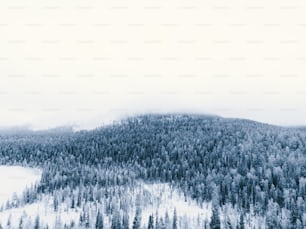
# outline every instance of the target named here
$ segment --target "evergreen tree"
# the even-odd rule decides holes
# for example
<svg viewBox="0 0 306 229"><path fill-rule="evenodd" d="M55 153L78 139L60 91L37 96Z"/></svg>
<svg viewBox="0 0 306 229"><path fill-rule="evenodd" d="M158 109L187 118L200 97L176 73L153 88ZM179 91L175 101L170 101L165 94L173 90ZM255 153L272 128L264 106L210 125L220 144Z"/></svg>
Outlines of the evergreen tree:
<svg viewBox="0 0 306 229"><path fill-rule="evenodd" d="M165 216L165 227L168 229L172 228L171 227L171 224L169 216L168 211L166 211Z"/></svg>
<svg viewBox="0 0 306 229"><path fill-rule="evenodd" d="M212 214L210 224L210 228L213 229L221 229L221 224L219 214L218 207L216 206L214 206L212 210Z"/></svg>
<svg viewBox="0 0 306 229"><path fill-rule="evenodd" d="M213 229L219 229L221 228L221 224L219 214L219 195L220 191L218 190L220 189L214 182L211 184L212 194L212 214L210 224L210 228Z"/></svg>
<svg viewBox="0 0 306 229"><path fill-rule="evenodd" d="M7 223L6 225L8 229L11 228L11 214L8 218Z"/></svg>
<svg viewBox="0 0 306 229"><path fill-rule="evenodd" d="M229 229L233 229L233 227L229 219L226 221L226 228Z"/></svg>
<svg viewBox="0 0 306 229"><path fill-rule="evenodd" d="M204 229L208 229L209 228L207 219L205 219L204 224Z"/></svg>
<svg viewBox="0 0 306 229"><path fill-rule="evenodd" d="M159 227L159 220L158 213L156 210L155 219L155 228L158 229Z"/></svg>
<svg viewBox="0 0 306 229"><path fill-rule="evenodd" d="M84 212L81 212L80 214L79 221L79 225L82 226L84 225L85 220L84 216Z"/></svg>
<svg viewBox="0 0 306 229"><path fill-rule="evenodd" d="M129 229L129 216L127 212L126 211L123 215L122 220L122 228L125 229Z"/></svg>
<svg viewBox="0 0 306 229"><path fill-rule="evenodd" d="M96 219L95 228L98 229L103 229L103 217L101 213L100 212L99 210L96 217Z"/></svg>
<svg viewBox="0 0 306 229"><path fill-rule="evenodd" d="M53 200L53 208L55 212L57 212L59 204L58 198L55 193Z"/></svg>
<svg viewBox="0 0 306 229"><path fill-rule="evenodd" d="M243 213L240 214L239 223L239 229L245 229L244 222L244 217Z"/></svg>
<svg viewBox="0 0 306 229"><path fill-rule="evenodd" d="M19 222L18 228L21 229L23 229L23 218L21 215Z"/></svg>
<svg viewBox="0 0 306 229"><path fill-rule="evenodd" d="M78 207L82 206L81 205L82 200L81 191L79 190L77 197L77 205L76 203L77 207Z"/></svg>
<svg viewBox="0 0 306 229"><path fill-rule="evenodd" d="M90 219L88 210L86 210L85 215L85 228L90 228Z"/></svg>
<svg viewBox="0 0 306 229"><path fill-rule="evenodd" d="M75 226L75 221L73 220L71 220L70 224L70 228L74 228Z"/></svg>
<svg viewBox="0 0 306 229"><path fill-rule="evenodd" d="M133 222L133 227L131 228L136 229L140 229L141 225L141 213L139 208L137 208L135 216Z"/></svg>
<svg viewBox="0 0 306 229"><path fill-rule="evenodd" d="M177 223L177 214L176 209L175 207L173 214L173 218L172 229L177 229L178 228Z"/></svg>
<svg viewBox="0 0 306 229"><path fill-rule="evenodd" d="M166 225L165 224L163 218L160 218L158 222L158 227L157 225L156 229L166 229Z"/></svg>
<svg viewBox="0 0 306 229"><path fill-rule="evenodd" d="M118 210L115 210L114 214L112 215L111 228L112 229L121 229L121 221L120 214Z"/></svg>
<svg viewBox="0 0 306 229"><path fill-rule="evenodd" d="M151 215L149 216L148 225L148 229L154 229L154 222L153 215Z"/></svg>
<svg viewBox="0 0 306 229"><path fill-rule="evenodd" d="M74 196L72 196L71 205L72 210L74 207L75 209L75 201Z"/></svg>
<svg viewBox="0 0 306 229"><path fill-rule="evenodd" d="M40 227L40 222L39 215L37 215L35 219L34 228L35 229L39 229Z"/></svg>
<svg viewBox="0 0 306 229"><path fill-rule="evenodd" d="M54 229L61 229L62 227L62 223L60 214L58 214L57 216L56 214Z"/></svg>

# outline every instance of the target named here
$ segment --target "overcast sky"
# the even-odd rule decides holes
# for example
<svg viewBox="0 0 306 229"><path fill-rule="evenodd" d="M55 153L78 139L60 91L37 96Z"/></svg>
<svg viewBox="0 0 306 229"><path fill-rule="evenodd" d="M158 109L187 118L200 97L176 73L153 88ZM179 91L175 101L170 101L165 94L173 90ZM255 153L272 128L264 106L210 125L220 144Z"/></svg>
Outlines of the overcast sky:
<svg viewBox="0 0 306 229"><path fill-rule="evenodd" d="M306 2L301 0L284 1L280 0L263 1L243 0L230 2L222 0L215 1L183 0L78 1L74 0L58 1L51 0L39 1L21 1L11 0L0 3L0 126L10 126L23 125L35 128L47 128L62 125L76 125L80 128L92 128L125 114L152 112L176 112L180 111L215 114L227 117L240 117L280 125L306 125Z"/></svg>

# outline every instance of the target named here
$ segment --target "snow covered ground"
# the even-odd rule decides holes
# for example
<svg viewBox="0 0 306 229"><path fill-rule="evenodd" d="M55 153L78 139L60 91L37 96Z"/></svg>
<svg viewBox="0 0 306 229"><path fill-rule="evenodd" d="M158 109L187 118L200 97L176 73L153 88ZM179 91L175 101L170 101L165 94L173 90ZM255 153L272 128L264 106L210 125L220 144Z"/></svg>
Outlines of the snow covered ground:
<svg viewBox="0 0 306 229"><path fill-rule="evenodd" d="M155 217L157 211L159 216L165 217L166 211L172 221L174 209L176 209L177 213L178 223L188 221L188 223L196 225L199 217L202 219L210 219L211 212L211 208L210 204L204 204L203 207L198 206L194 201L189 198L185 198L182 193L166 184L165 183L151 184L140 183L134 192L142 198L147 200L144 204L141 219L142 225L146 225L151 214ZM48 225L49 228L56 228L61 227L65 224L70 225L72 221L77 225L79 220L81 209L76 208L72 209L64 204L60 204L57 213L53 209L53 197L49 195L44 195L35 203L16 208L11 209L0 212L0 222L3 227L9 223L13 228L18 227L21 218L23 218L23 224L25 228L29 227L33 227L33 223L37 215L39 215L40 225L44 226ZM0 167L0 171L2 170L0 182L5 180L7 182L8 186L3 194L2 198L4 202L11 196L12 192L22 191L24 187L39 180L40 176L40 171L33 169L17 167ZM104 216L104 222L107 229L110 226L111 218ZM129 217L131 226L134 216L134 211L131 211ZM19 183L24 180L23 186ZM133 197L131 201L135 201L135 197ZM178 228L184 228L183 224ZM92 209L95 209L94 203ZM5 176L4 174L11 174Z"/></svg>
<svg viewBox="0 0 306 229"><path fill-rule="evenodd" d="M150 215L166 218L167 214L171 222L176 209L178 228L204 228L204 223L209 223L211 216L211 203L204 203L200 206L193 200L189 197L184 196L182 192L166 183L149 183L139 182L137 186L133 190L127 189L126 191L132 206L134 206L129 213L129 219L131 227L135 213L137 201L140 201L142 210L141 215L141 223L144 228L147 224ZM0 223L3 228L19 228L20 223L20 219L22 219L23 228L33 228L33 223L38 215L39 217L39 223L43 229L48 225L48 228L63 228L64 224L69 225L73 222L75 226L74 228L78 228L80 216L82 208L72 208L68 202L60 203L57 211L54 211L54 205L53 196L49 195L41 195L38 200L34 203L19 207L6 210L0 211ZM39 181L41 176L41 171L38 169L28 168L17 166L0 166L0 204L5 204L7 200L12 198L13 193L20 195L24 189ZM238 222L238 216L237 211L227 204L220 213L220 217L222 225L229 219L234 228ZM249 216L246 219L246 228L259 228L259 225L263 226L264 219ZM91 201L87 206L91 219L90 227L94 227L96 212L97 214L97 204ZM102 210L105 228L110 228L111 218Z"/></svg>
<svg viewBox="0 0 306 229"><path fill-rule="evenodd" d="M7 200L11 198L14 194L14 192L17 196L21 194L26 187L29 187L39 181L41 177L41 170L32 168L28 168L19 166L0 166L0 182L1 186L0 191L0 206L1 206L6 203Z"/></svg>
<svg viewBox="0 0 306 229"><path fill-rule="evenodd" d="M211 216L211 203L204 203L201 208L195 201L190 198L184 196L182 192L174 188L171 188L169 184L163 183L157 183L153 184L143 184L143 189L151 194L151 200L146 209L142 213L142 223L145 224L147 223L150 215L155 215L157 211L160 216L164 216L167 212L171 220L175 209L177 213L178 222L184 222L184 218L188 218L188 223L202 227L197 223L200 223L198 219L200 218L202 222L205 219L209 220ZM180 228L185 228L182 224Z"/></svg>
<svg viewBox="0 0 306 229"><path fill-rule="evenodd" d="M52 204L53 198L49 195L45 195L41 200L35 203L26 205L25 206L11 209L0 212L0 223L4 228L10 221L11 228L17 228L20 224L20 218L23 218L23 223L22 221L23 228L33 228L33 223L38 215L39 217L39 221L41 226L46 226L47 224L49 228L62 228L65 222L68 226L71 221L77 222L80 214L78 210L69 209L63 205L59 206L59 210L57 212L53 211Z"/></svg>

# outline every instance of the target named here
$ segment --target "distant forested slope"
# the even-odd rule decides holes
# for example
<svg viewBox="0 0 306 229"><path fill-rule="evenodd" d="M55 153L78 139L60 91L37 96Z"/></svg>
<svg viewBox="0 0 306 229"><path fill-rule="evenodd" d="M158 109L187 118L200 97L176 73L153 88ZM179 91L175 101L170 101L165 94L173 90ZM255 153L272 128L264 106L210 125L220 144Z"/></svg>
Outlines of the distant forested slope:
<svg viewBox="0 0 306 229"><path fill-rule="evenodd" d="M302 128L284 128L241 119L229 119L213 116L175 114L171 115L146 115L128 118L117 123L91 131L69 132L58 133L54 132L0 134L0 163L5 164L19 164L42 167L43 171L41 183L36 187L36 193L55 193L68 187L72 189L82 187L86 187L87 192L88 198L93 194L90 187L103 187L117 185L132 185L135 180L157 181L168 182L182 190L186 195L196 199L199 203L213 200L215 209L226 204L230 204L241 211L242 215L251 211L255 214L265 216L267 228L302 228L306 223L306 130ZM286 212L288 216L288 221L286 226L280 218L282 212Z"/></svg>

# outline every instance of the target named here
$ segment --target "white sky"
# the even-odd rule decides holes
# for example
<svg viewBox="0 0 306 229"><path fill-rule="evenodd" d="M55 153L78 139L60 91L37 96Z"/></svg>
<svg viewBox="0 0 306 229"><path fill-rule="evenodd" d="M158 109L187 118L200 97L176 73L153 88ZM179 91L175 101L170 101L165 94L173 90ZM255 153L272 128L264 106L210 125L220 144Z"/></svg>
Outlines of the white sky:
<svg viewBox="0 0 306 229"><path fill-rule="evenodd" d="M241 0L228 2L224 0L130 0L100 1L71 0L61 1L55 0L35 1L11 0L1 2L0 11L0 126L29 125L34 128L46 128L61 125L77 125L81 128L91 128L119 115L137 112L164 112L183 111L216 114L227 117L241 117L274 124L287 125L306 125L306 2L302 0L285 1L281 0Z"/></svg>

